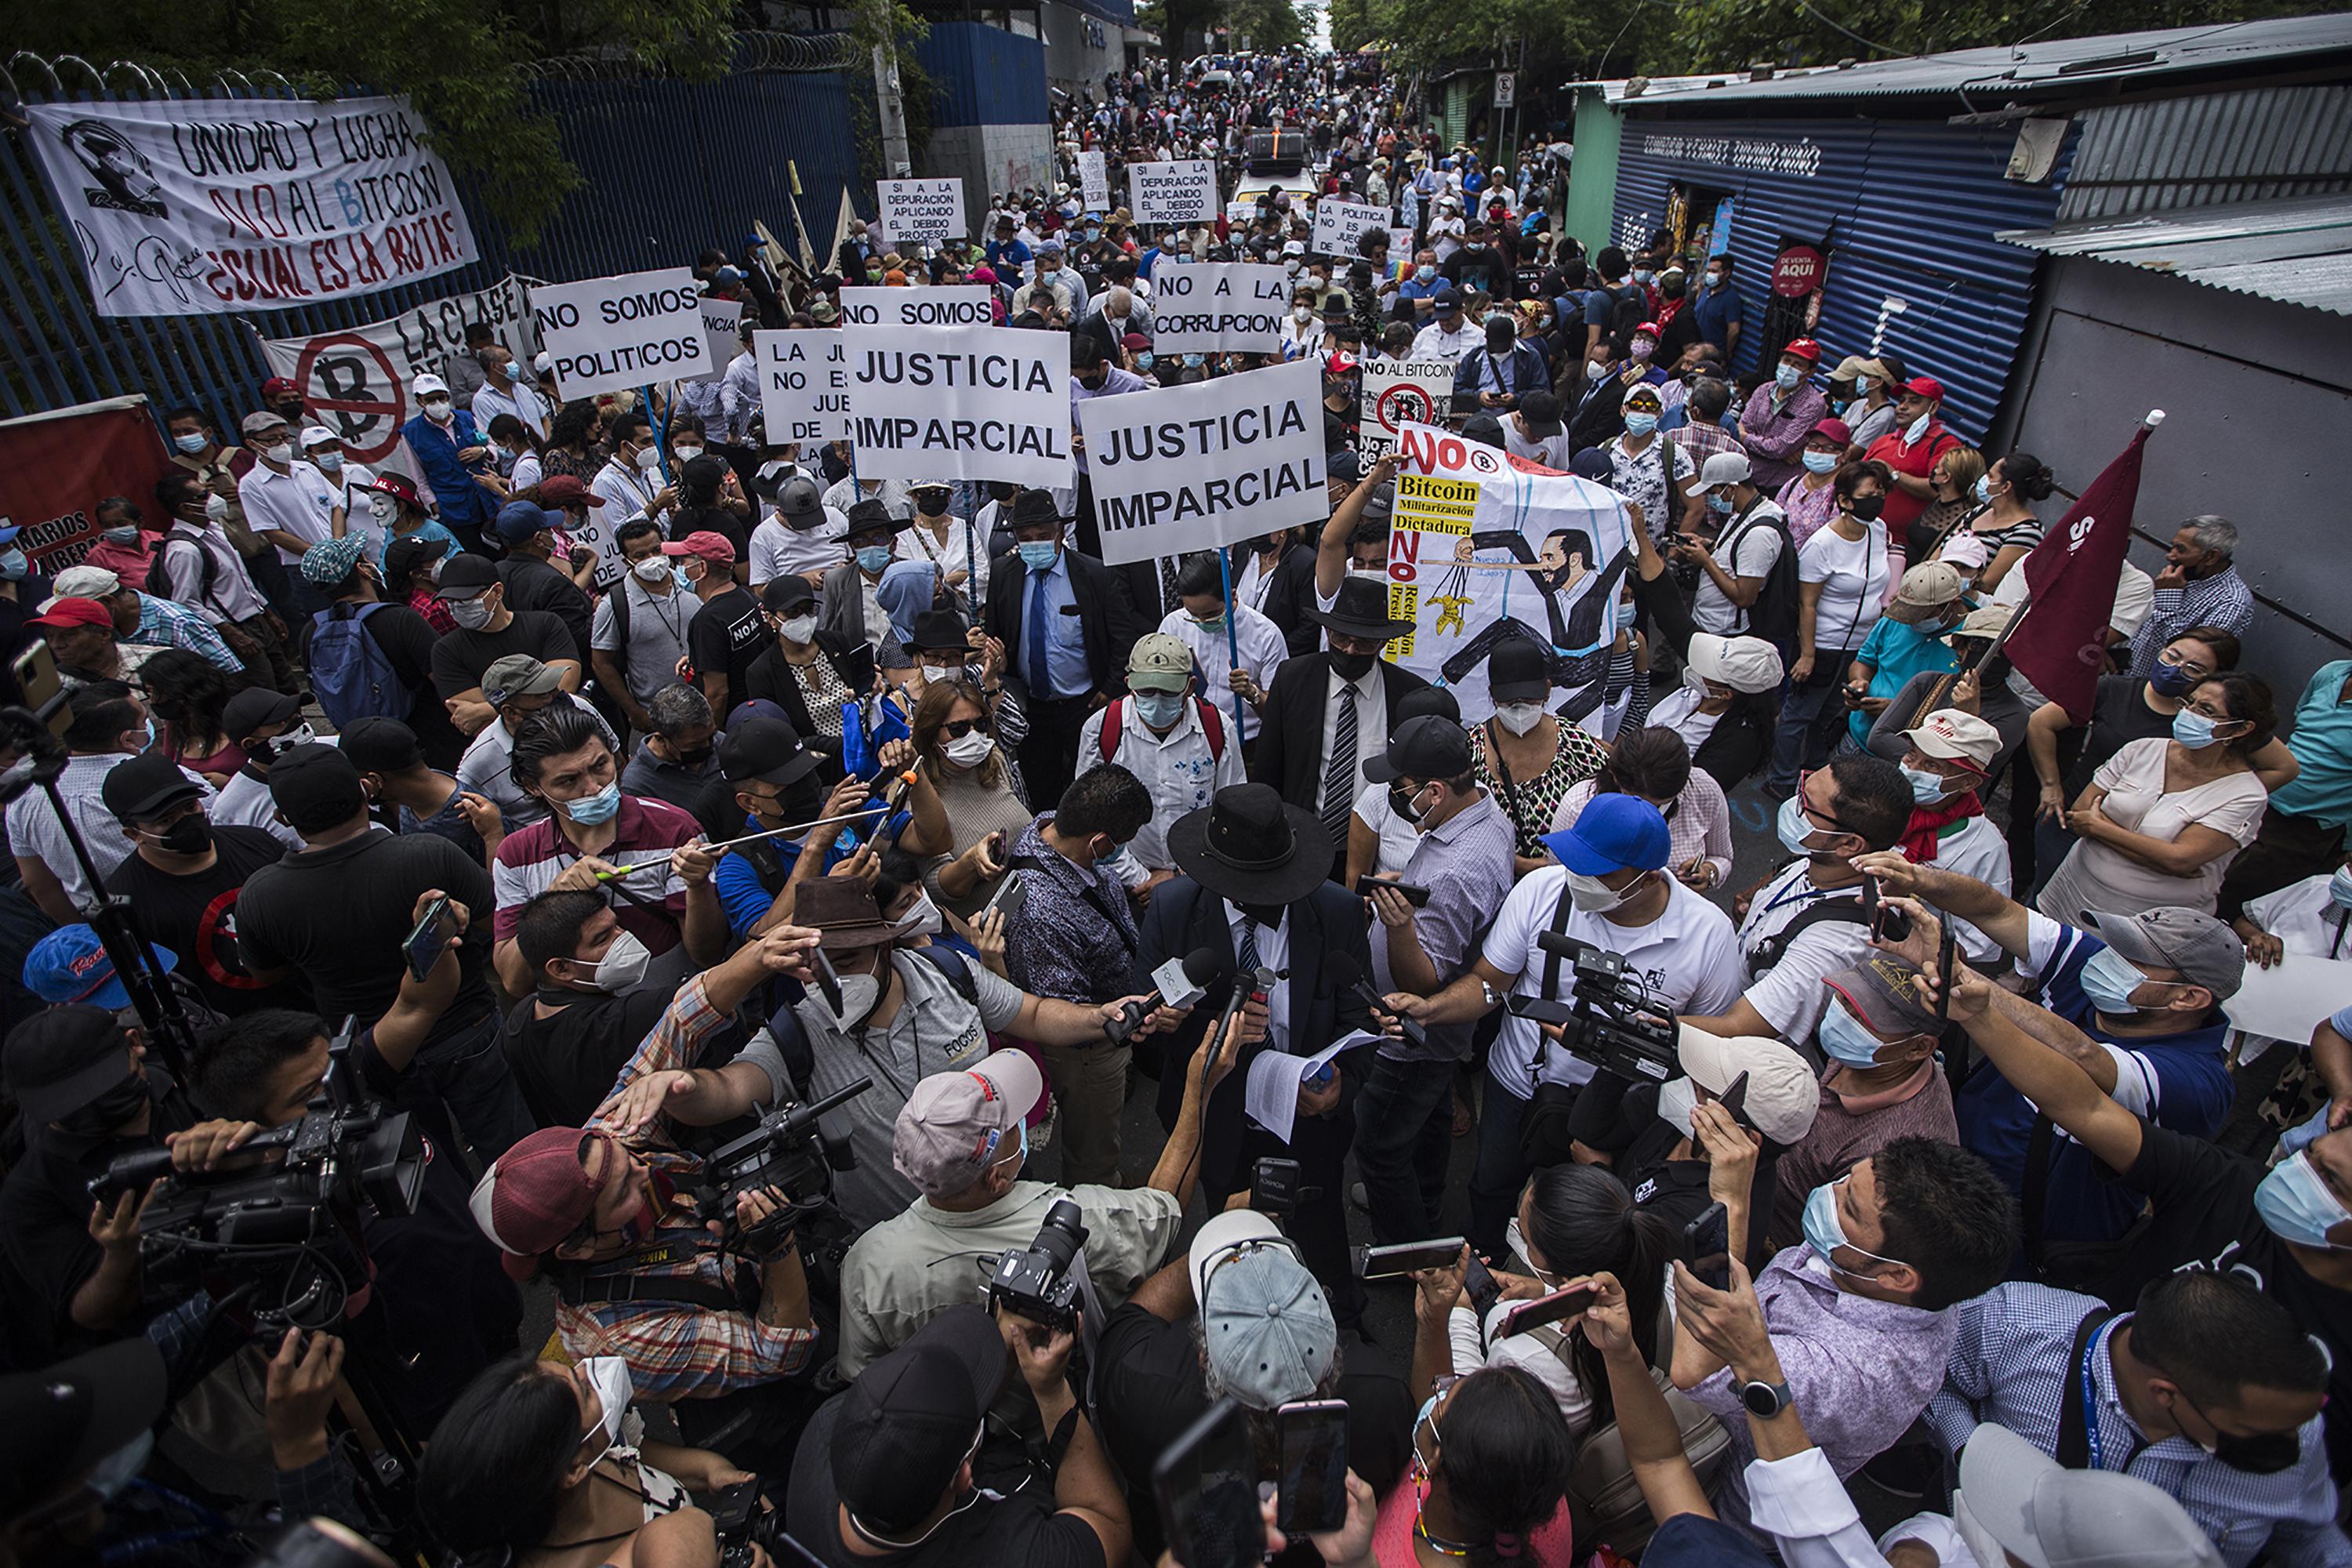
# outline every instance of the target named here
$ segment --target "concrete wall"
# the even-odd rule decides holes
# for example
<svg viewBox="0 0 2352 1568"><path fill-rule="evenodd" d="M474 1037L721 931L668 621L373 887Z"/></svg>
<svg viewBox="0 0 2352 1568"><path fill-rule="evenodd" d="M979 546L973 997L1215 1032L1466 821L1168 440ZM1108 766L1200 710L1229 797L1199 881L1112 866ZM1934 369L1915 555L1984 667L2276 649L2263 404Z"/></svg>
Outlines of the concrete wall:
<svg viewBox="0 0 2352 1568"><path fill-rule="evenodd" d="M2086 258L2058 258L2046 268L2018 393L2015 443L2052 465L2063 488L2077 492L2124 447L2136 422L2154 406L2168 415L2147 447L2132 560L2151 573L2160 570L2162 545L2182 518L2210 511L2229 518L2242 531L2238 566L2259 597L2242 665L2269 679L2284 711L2317 666L2352 653L2352 551L2340 468L2352 438L2352 318L2205 286L2128 266ZM2054 523L2066 503L2053 497L2043 521Z"/></svg>
<svg viewBox="0 0 2352 1568"><path fill-rule="evenodd" d="M964 181L966 211L977 225L991 195L1030 185L1049 187L1055 177L1055 160L1050 131L1045 125L981 125L935 128L917 173L927 177L959 177Z"/></svg>
<svg viewBox="0 0 2352 1568"><path fill-rule="evenodd" d="M1040 8L1044 26L1046 78L1051 86L1082 96L1100 99L1106 74L1126 69L1128 40L1142 41L1150 36L1143 31L1058 0L1045 0Z"/></svg>

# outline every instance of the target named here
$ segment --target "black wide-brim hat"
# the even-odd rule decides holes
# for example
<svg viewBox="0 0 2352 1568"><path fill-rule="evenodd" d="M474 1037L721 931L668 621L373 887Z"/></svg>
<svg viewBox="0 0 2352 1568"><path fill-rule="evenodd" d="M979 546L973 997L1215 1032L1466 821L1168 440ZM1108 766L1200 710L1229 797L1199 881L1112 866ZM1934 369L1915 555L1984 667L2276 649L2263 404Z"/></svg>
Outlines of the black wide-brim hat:
<svg viewBox="0 0 2352 1568"><path fill-rule="evenodd" d="M1410 635L1417 629L1415 621L1391 617L1388 612L1389 595L1384 584L1352 574L1341 583L1331 610L1310 609L1310 616L1326 628L1347 636L1389 641Z"/></svg>
<svg viewBox="0 0 2352 1568"><path fill-rule="evenodd" d="M1179 869L1211 892L1239 904L1287 905L1297 901L1328 879L1335 849L1331 838L1313 812L1286 804L1271 785L1251 783L1219 789L1210 805L1179 818L1167 829L1168 848Z"/></svg>

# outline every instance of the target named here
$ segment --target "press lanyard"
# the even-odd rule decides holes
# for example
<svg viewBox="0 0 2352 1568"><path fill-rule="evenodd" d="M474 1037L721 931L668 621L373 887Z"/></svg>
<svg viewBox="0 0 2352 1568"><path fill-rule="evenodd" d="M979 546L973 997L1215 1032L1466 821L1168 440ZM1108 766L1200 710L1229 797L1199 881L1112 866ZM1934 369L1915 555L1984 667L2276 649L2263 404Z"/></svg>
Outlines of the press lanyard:
<svg viewBox="0 0 2352 1568"><path fill-rule="evenodd" d="M1765 907L1765 912L1769 913L1793 902L1801 903L1829 896L1825 891L1811 887L1807 877L1801 872L1789 886L1769 900Z"/></svg>
<svg viewBox="0 0 2352 1568"><path fill-rule="evenodd" d="M2092 1369L2103 1342L2112 1334L2115 1325L2111 1322L2095 1333L2085 1350L2078 1371L2081 1385L2087 1448L2091 1469L2104 1469L2102 1441L2099 1431L2097 1402Z"/></svg>

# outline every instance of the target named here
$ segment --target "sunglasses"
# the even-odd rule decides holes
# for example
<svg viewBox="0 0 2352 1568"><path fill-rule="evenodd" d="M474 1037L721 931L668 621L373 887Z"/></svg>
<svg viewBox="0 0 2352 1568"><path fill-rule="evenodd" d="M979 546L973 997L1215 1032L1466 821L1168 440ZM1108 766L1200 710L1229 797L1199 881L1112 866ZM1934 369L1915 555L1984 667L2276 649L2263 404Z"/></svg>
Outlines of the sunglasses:
<svg viewBox="0 0 2352 1568"><path fill-rule="evenodd" d="M961 739L976 731L984 734L992 732L992 726L985 718L948 721L941 725L941 731L950 740Z"/></svg>

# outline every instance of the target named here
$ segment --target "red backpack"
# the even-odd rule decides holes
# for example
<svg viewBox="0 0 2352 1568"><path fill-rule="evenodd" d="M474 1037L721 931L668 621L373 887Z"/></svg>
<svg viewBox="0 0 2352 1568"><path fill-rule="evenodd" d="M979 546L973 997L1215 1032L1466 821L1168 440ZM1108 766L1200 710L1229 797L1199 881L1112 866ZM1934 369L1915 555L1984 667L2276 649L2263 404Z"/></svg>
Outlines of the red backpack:
<svg viewBox="0 0 2352 1568"><path fill-rule="evenodd" d="M1111 703L1105 710L1098 740L1098 749L1102 762L1108 764L1113 759L1119 745L1125 699ZM1224 742L1221 714L1199 695L1191 699L1201 720L1212 755L1213 764L1221 762Z"/></svg>

